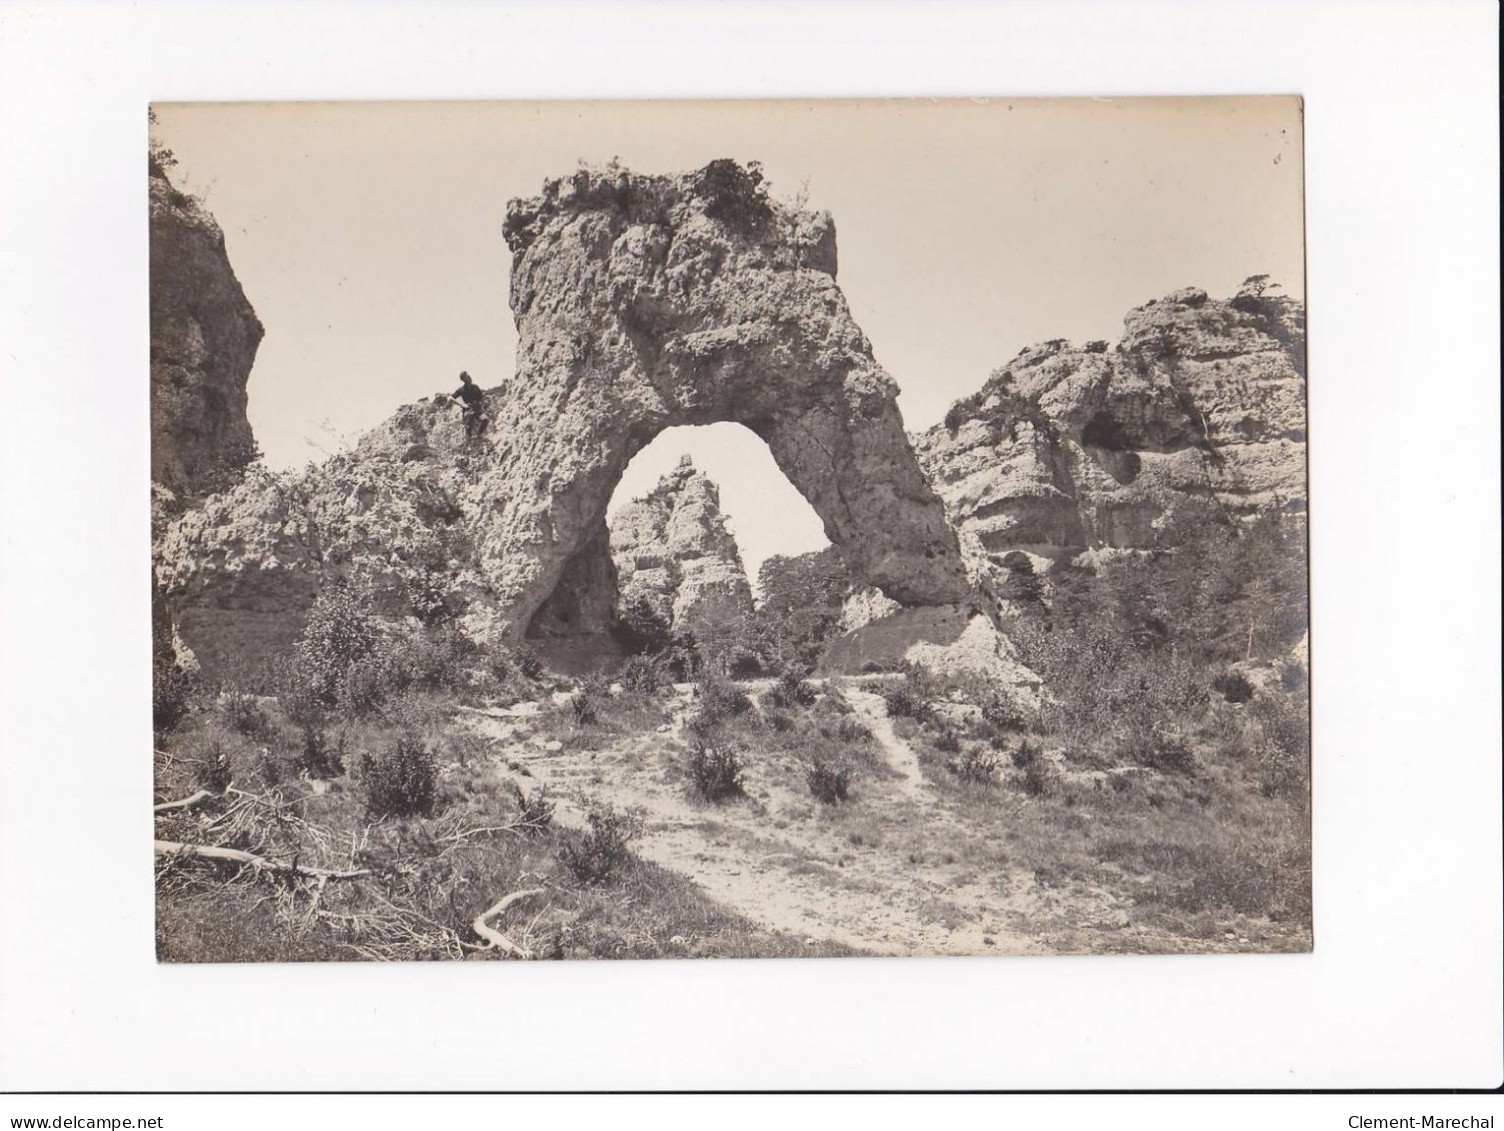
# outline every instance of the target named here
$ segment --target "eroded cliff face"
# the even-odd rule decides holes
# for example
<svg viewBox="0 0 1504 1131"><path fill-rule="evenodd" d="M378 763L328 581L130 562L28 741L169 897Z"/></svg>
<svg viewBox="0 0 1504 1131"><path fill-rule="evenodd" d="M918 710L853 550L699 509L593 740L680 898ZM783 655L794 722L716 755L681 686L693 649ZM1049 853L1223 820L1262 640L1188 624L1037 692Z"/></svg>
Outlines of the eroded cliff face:
<svg viewBox="0 0 1504 1131"><path fill-rule="evenodd" d="M456 405L439 396L405 407L346 452L302 474L256 477L181 518L164 536L157 574L190 647L223 655L292 643L315 592L337 577L371 587L393 616L439 609L482 642L601 629L614 603L603 523L610 496L631 457L667 426L735 420L765 439L781 469L809 500L853 574L906 605L964 601L971 594L965 567L940 501L917 464L896 405L896 385L876 362L836 283L835 230L829 216L796 211L768 198L755 171L724 160L678 177L585 171L547 183L541 196L509 205L504 234L513 254L511 302L520 337L516 376L486 393L492 424L481 437L466 441ZM242 622L260 626L242 641Z"/></svg>
<svg viewBox="0 0 1504 1131"><path fill-rule="evenodd" d="M229 262L222 230L198 201L174 189L162 167L153 162L149 168L151 463L152 478L178 502L221 488L254 457L255 447L247 413L247 381L264 331Z"/></svg>
<svg viewBox="0 0 1504 1131"><path fill-rule="evenodd" d="M752 594L739 550L720 509L718 487L684 456L676 469L663 477L651 493L620 508L611 526L610 548L620 586L619 606L635 619L647 613L672 633L734 630L744 624L753 613Z"/></svg>
<svg viewBox="0 0 1504 1131"><path fill-rule="evenodd" d="M1168 548L1203 521L1232 521L1268 507L1304 510L1305 465L1304 308L1257 280L1226 301L1211 300L1202 289L1183 289L1127 313L1122 339L1112 348L1102 341L1078 348L1059 340L1026 349L989 379L976 395L954 404L945 422L915 438L915 449L959 534L973 577L993 590L1011 555L1026 554L1043 563L1088 551Z"/></svg>

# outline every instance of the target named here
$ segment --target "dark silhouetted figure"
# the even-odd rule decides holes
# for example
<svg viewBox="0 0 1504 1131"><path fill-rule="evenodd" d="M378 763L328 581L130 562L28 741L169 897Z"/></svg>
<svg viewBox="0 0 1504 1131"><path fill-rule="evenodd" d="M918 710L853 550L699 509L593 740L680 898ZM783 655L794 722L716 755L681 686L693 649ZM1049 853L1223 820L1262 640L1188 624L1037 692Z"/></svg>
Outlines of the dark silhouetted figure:
<svg viewBox="0 0 1504 1131"><path fill-rule="evenodd" d="M463 415L467 440L478 436L485 427L484 398L482 390L472 380L468 372L461 372L460 377L462 384L451 396L464 402Z"/></svg>

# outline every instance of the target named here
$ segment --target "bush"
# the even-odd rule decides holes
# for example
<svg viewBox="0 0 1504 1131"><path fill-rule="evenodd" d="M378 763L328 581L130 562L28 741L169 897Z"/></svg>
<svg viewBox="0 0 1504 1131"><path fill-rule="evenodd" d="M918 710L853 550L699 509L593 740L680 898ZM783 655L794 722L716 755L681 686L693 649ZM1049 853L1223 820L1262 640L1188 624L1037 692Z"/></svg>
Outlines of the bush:
<svg viewBox="0 0 1504 1131"><path fill-rule="evenodd" d="M1023 789L1032 796L1045 796L1053 792L1058 782L1058 776L1053 766L1040 750L1023 741L1010 755L1013 766L1024 771Z"/></svg>
<svg viewBox="0 0 1504 1131"><path fill-rule="evenodd" d="M1001 691L994 691L985 697L980 706L982 721L999 732L1023 732L1027 724L1026 716L1009 695Z"/></svg>
<svg viewBox="0 0 1504 1131"><path fill-rule="evenodd" d="M392 640L383 657L387 680L393 690L415 687L431 690L455 689L464 686L467 663L475 651L475 646L453 626L445 626L402 633Z"/></svg>
<svg viewBox="0 0 1504 1131"><path fill-rule="evenodd" d="M932 677L922 668L907 666L902 681L891 683L879 690L879 694L884 700L888 715L895 718L904 717L923 723L931 721L935 716L932 700L938 696L938 690Z"/></svg>
<svg viewBox="0 0 1504 1131"><path fill-rule="evenodd" d="M1309 769L1307 759L1304 755L1298 755L1275 743L1267 743L1259 748L1256 755L1255 774L1260 791L1266 796L1271 797L1297 794L1305 788Z"/></svg>
<svg viewBox="0 0 1504 1131"><path fill-rule="evenodd" d="M996 777L1000 764L999 756L992 750L980 747L971 747L947 763L947 767L960 779L971 784L990 786L996 785Z"/></svg>
<svg viewBox="0 0 1504 1131"><path fill-rule="evenodd" d="M498 682L505 684L515 682L529 683L538 679L542 673L542 664L535 651L526 643L513 646L499 644L492 646L486 654L486 666Z"/></svg>
<svg viewBox="0 0 1504 1131"><path fill-rule="evenodd" d="M1306 690L1308 679L1305 665L1298 660L1289 660L1281 665L1279 669L1279 684L1282 690L1289 692L1300 692Z"/></svg>
<svg viewBox="0 0 1504 1131"><path fill-rule="evenodd" d="M688 761L688 772L695 792L705 800L716 802L743 794L741 768L735 747L729 744L717 744L701 739L692 744Z"/></svg>
<svg viewBox="0 0 1504 1131"><path fill-rule="evenodd" d="M649 698L655 696L662 688L666 681L661 662L655 657L644 655L638 655L627 658L618 672L618 679L625 692Z"/></svg>
<svg viewBox="0 0 1504 1131"><path fill-rule="evenodd" d="M546 786L529 797L517 782L511 780L509 784L518 812L518 829L525 835L532 836L544 832L551 826L554 813L554 804L548 799Z"/></svg>
<svg viewBox="0 0 1504 1131"><path fill-rule="evenodd" d="M596 698L589 690L582 688L568 697L565 704L565 710L573 726L579 728L595 725L600 720Z"/></svg>
<svg viewBox="0 0 1504 1131"><path fill-rule="evenodd" d="M772 705L788 709L811 706L815 701L817 696L815 689L807 680L807 671L801 668L791 666L784 669L766 697Z"/></svg>
<svg viewBox="0 0 1504 1131"><path fill-rule="evenodd" d="M375 817L424 815L431 812L436 798L437 764L433 753L414 735L401 736L390 749L376 756L364 754L360 764L368 811Z"/></svg>
<svg viewBox="0 0 1504 1131"><path fill-rule="evenodd" d="M317 727L304 727L303 732L303 746L299 761L299 769L310 777L323 780L339 776L344 771L342 750L337 747L331 748L325 731Z"/></svg>
<svg viewBox="0 0 1504 1131"><path fill-rule="evenodd" d="M222 794L232 785L233 769L229 755L217 739L210 742L197 766L196 780L199 787L216 794Z"/></svg>
<svg viewBox="0 0 1504 1131"><path fill-rule="evenodd" d="M393 686L390 669L382 656L372 655L352 662L345 668L337 685L335 701L341 712L350 715L363 715L375 710L387 697Z"/></svg>
<svg viewBox="0 0 1504 1131"><path fill-rule="evenodd" d="M822 804L832 805L842 803L849 799L851 772L849 768L839 767L825 758L813 758L804 766L805 778L812 795Z"/></svg>
<svg viewBox="0 0 1504 1131"><path fill-rule="evenodd" d="M271 732L271 720L254 695L234 689L225 691L222 703L225 720L232 730L246 737L258 740L265 740Z"/></svg>
<svg viewBox="0 0 1504 1131"><path fill-rule="evenodd" d="M295 726L301 728L320 728L324 726L329 712L329 706L323 698L319 688L303 676L297 662L282 661L273 671L273 690L285 716Z"/></svg>
<svg viewBox="0 0 1504 1131"><path fill-rule="evenodd" d="M968 407L964 402L958 401L949 407L944 417L943 422L948 433L954 436L967 417Z"/></svg>
<svg viewBox="0 0 1504 1131"><path fill-rule="evenodd" d="M320 593L312 608L296 653L302 677L309 681L326 703L332 705L339 701L342 686L351 667L370 658L376 653L380 638L378 624L365 599L346 584L337 584Z"/></svg>
<svg viewBox="0 0 1504 1131"><path fill-rule="evenodd" d="M1211 680L1211 687L1223 696L1227 702L1237 704L1246 703L1253 699L1255 691L1252 684L1242 672L1228 671L1220 674Z"/></svg>
<svg viewBox="0 0 1504 1131"><path fill-rule="evenodd" d="M608 807L588 813L588 830L575 833L565 840L560 849L560 858L580 884L593 885L607 883L630 858L629 843L641 835L642 827L640 820L628 813Z"/></svg>
<svg viewBox="0 0 1504 1131"><path fill-rule="evenodd" d="M952 731L948 729L942 729L932 742L935 750L941 753L954 754L960 753L961 745L958 736Z"/></svg>
<svg viewBox="0 0 1504 1131"><path fill-rule="evenodd" d="M695 685L695 695L698 706L688 725L692 732L701 735L712 733L730 718L741 715L750 709L751 703L743 691L729 680L709 674L703 674Z"/></svg>
<svg viewBox="0 0 1504 1131"><path fill-rule="evenodd" d="M840 742L852 745L863 745L873 741L873 735L866 725L855 718L850 716L842 716L836 726L836 736Z"/></svg>
<svg viewBox="0 0 1504 1131"><path fill-rule="evenodd" d="M1134 732L1129 741L1129 754L1136 764L1166 773L1193 774L1199 766L1193 750L1184 736L1174 731L1156 727Z"/></svg>
<svg viewBox="0 0 1504 1131"><path fill-rule="evenodd" d="M177 665L169 660L158 658L153 664L153 723L155 731L164 734L175 728L188 712L194 689L194 680Z"/></svg>

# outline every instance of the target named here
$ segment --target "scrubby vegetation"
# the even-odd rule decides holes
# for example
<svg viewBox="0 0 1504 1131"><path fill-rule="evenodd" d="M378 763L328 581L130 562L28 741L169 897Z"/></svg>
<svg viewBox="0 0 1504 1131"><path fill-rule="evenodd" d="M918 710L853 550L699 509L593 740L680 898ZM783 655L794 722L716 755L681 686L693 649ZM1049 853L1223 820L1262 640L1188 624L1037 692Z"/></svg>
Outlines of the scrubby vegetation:
<svg viewBox="0 0 1504 1131"><path fill-rule="evenodd" d="M1299 945L1310 920L1306 669L1290 655L1299 634L1298 534L1272 519L1171 554L1118 556L1090 571L1057 563L1014 601L1008 633L1044 684L1042 695L910 665L844 682L811 674L809 659L838 620L835 573L808 559L778 565L788 586L780 607L711 647L691 638L636 652L615 672L571 681L546 675L526 649L477 648L436 616L403 627L378 618L356 588L321 597L297 651L279 666L210 683L170 669L154 691L158 778L159 855L159 946L164 956L194 960L841 953L839 945L769 932L712 903L691 879L648 862L663 815L622 808L628 798L661 797L702 826L707 852L734 854L838 891L869 882L860 862L886 859L925 892L941 922L965 920L941 894L952 884L1044 892L1073 906L1109 900L1119 920L1173 950L1248 932L1276 946ZM1079 928L1049 920L1035 925L1053 948L1072 949ZM499 748L466 723L476 718L498 721L510 745ZM1138 950L1137 936L1096 936L1090 948ZM735 678L749 653L765 676L754 687Z"/></svg>
<svg viewBox="0 0 1504 1131"><path fill-rule="evenodd" d="M688 759L688 771L695 793L705 800L717 802L743 794L742 770L736 747L728 742L699 736L692 743Z"/></svg>

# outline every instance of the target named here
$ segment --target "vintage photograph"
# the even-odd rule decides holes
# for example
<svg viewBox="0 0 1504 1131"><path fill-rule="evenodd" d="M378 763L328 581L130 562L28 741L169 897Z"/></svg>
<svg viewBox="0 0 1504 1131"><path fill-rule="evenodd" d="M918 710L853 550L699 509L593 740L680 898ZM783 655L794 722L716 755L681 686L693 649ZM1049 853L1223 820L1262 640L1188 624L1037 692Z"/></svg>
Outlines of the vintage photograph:
<svg viewBox="0 0 1504 1131"><path fill-rule="evenodd" d="M1293 96L1194 98L774 102L156 103L148 113L155 948L162 962L493 960L1303 952L1312 941L1302 102Z"/></svg>

